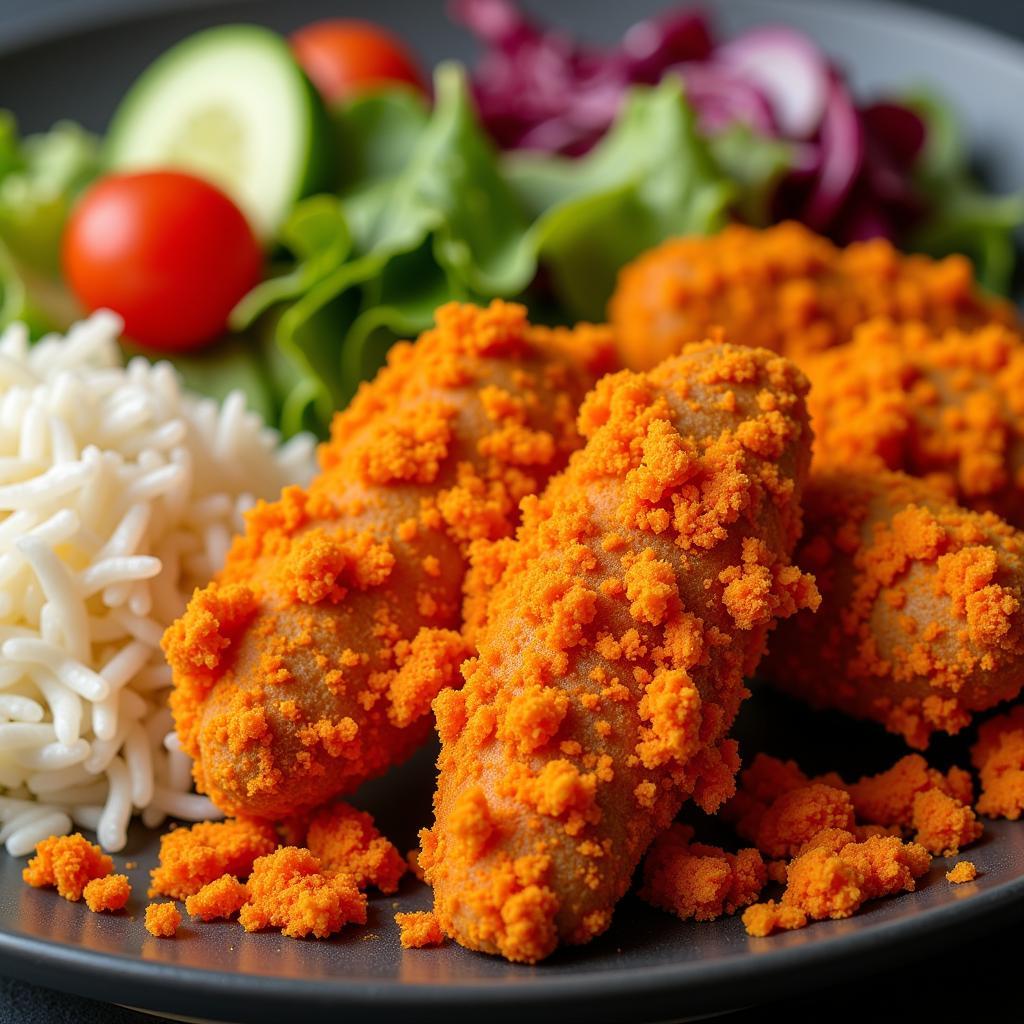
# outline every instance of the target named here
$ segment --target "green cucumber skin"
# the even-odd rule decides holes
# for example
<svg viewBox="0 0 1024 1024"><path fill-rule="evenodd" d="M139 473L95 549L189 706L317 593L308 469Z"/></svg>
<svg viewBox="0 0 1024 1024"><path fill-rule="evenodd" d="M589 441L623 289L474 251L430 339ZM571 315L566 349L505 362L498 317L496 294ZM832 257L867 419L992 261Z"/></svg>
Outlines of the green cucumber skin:
<svg viewBox="0 0 1024 1024"><path fill-rule="evenodd" d="M117 171L124 151L130 149L129 138L140 109L144 111L152 90L161 88L167 70L201 52L249 36L256 44L277 50L280 56L292 66L303 96L307 121L305 171L291 198L292 205L305 197L330 188L336 176L337 157L329 114L318 91L295 60L285 39L269 29L250 24L229 24L202 31L175 44L146 68L131 86L111 118L101 152L102 167L108 172Z"/></svg>
<svg viewBox="0 0 1024 1024"><path fill-rule="evenodd" d="M309 109L311 117L310 134L310 150L306 173L295 201L321 192L332 191L338 175L339 157L335 140L335 133L329 113L318 91L306 74L299 68L306 89L309 95Z"/></svg>

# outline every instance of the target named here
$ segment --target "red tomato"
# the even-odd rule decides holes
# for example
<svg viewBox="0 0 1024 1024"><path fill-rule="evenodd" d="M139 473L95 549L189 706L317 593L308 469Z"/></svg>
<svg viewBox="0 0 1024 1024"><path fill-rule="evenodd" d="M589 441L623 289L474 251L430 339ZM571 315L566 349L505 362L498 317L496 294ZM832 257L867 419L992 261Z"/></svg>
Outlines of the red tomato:
<svg viewBox="0 0 1024 1024"><path fill-rule="evenodd" d="M223 334L231 308L260 280L264 255L242 212L225 194L201 179L179 172L146 172L103 177L88 190L71 215L62 240L62 259L65 277L82 305L89 310L111 308L125 320L125 335L142 345L168 353L195 349Z"/></svg>
<svg viewBox="0 0 1024 1024"><path fill-rule="evenodd" d="M411 53L394 35L371 23L357 20L333 19L315 23L300 29L291 36L291 46L297 60L327 103L348 97L365 88L392 82L404 82L424 92L423 78Z"/></svg>

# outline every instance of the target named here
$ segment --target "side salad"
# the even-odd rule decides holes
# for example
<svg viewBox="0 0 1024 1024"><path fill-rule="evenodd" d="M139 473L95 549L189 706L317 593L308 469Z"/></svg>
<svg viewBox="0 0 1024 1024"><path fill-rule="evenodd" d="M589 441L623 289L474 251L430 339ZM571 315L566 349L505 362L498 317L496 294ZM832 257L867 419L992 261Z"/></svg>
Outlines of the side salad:
<svg viewBox="0 0 1024 1024"><path fill-rule="evenodd" d="M841 243L877 236L937 255L958 251L971 255L986 286L1004 292L1010 285L1024 198L988 196L970 174L956 122L938 97L919 95L858 104L837 70L809 38L782 27L758 29L719 44L700 13L676 10L630 28L617 48L596 49L528 20L507 0L458 0L451 10L483 43L483 55L471 75L455 64L441 64L429 86L407 46L368 22L328 21L302 28L289 40L257 26L223 26L186 39L157 60L128 92L101 140L66 122L44 134L20 138L12 115L0 112L0 325L24 318L35 335L62 327L82 310L110 306L124 317L133 346L173 358L191 386L216 397L242 386L254 407L290 435L303 428L323 432L332 414L380 364L393 339L425 329L436 306L451 299L521 298L538 320L601 319L620 266L670 235L715 232L732 218L759 225L794 217Z"/></svg>

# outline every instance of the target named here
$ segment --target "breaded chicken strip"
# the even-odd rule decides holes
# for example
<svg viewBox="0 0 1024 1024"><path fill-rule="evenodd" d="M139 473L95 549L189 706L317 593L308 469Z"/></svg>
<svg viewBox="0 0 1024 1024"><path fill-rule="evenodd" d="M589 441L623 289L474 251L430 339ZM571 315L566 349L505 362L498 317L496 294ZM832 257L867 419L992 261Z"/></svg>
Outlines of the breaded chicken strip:
<svg viewBox="0 0 1024 1024"><path fill-rule="evenodd" d="M1017 526L1024 525L1024 345L1016 335L997 323L969 333L953 330L936 335L920 324L899 325L882 319L859 327L850 345L812 357L801 364L813 382L808 402L816 435L815 456L818 463L838 468L858 462L906 472L914 476L933 477L970 509L994 511Z"/></svg>
<svg viewBox="0 0 1024 1024"><path fill-rule="evenodd" d="M727 337L747 345L764 347L800 361L804 356L849 341L855 327L869 318L884 316L897 321L922 321L938 332L951 327L974 328L989 322L1015 323L1011 305L979 293L969 261L957 255L938 261L919 255L902 255L883 239L860 243L841 249L797 223L788 222L763 230L733 225L716 236L673 239L645 253L622 270L609 309L623 364L641 371L680 351L685 344L703 339L714 325L724 327Z"/></svg>
<svg viewBox="0 0 1024 1024"><path fill-rule="evenodd" d="M539 490L579 444L574 421L579 402L612 351L607 329L584 326L573 332L530 327L522 307L496 302L486 309L454 304L438 309L436 328L391 350L387 365L334 420L331 440L320 449L322 473L307 491L288 487L278 502L257 506L216 580L194 596L184 616L169 628L163 644L175 678L171 704L183 748L195 758L196 785L226 811L276 819L300 813L357 786L410 754L430 731L430 702L441 688L455 681L468 648L460 636L462 589L469 547L474 540L500 538L514 531L520 499Z"/></svg>
<svg viewBox="0 0 1024 1024"><path fill-rule="evenodd" d="M916 747L924 747L933 731L955 732L965 726L973 713L1016 696L1024 683L1024 535L991 513L968 512L925 483L902 474L847 468L813 472L805 497L806 530L795 557L802 568L815 574L823 598L817 615L798 615L775 634L762 670L780 688L817 706L837 708L856 717L875 719Z"/></svg>
<svg viewBox="0 0 1024 1024"><path fill-rule="evenodd" d="M467 947L530 963L548 956L560 942L584 943L605 930L649 842L668 826L687 797L711 812L733 792L738 755L728 733L774 620L816 602L815 585L788 561L800 529L800 495L810 456L805 377L787 360L761 350L708 343L694 347L645 376L626 372L603 378L581 407L580 428L589 441L541 497L524 501L524 521L516 540L491 546L492 569L473 578L493 588L478 634L478 657L464 665L465 688L443 692L434 703L442 745L434 827L422 834L421 864L434 888L435 912L444 931Z"/></svg>

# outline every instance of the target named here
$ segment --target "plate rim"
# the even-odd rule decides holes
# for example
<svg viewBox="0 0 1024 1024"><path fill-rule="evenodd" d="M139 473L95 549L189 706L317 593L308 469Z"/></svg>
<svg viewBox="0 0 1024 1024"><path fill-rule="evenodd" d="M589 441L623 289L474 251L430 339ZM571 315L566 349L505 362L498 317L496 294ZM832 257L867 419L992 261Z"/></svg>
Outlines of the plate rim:
<svg viewBox="0 0 1024 1024"><path fill-rule="evenodd" d="M0 961L6 969L16 966L20 978L109 1002L115 984L126 986L115 996L119 1003L144 1007L159 997L161 1010L184 1012L227 1012L255 983L261 1004L257 1019L275 1019L285 1007L303 1006L304 1011L337 1011L343 1005L350 1011L461 1010L501 1001L501 1009L517 1016L527 1009L565 1010L572 1003L579 1012L598 1003L612 1010L615 998L635 995L655 1001L677 996L688 1001L686 1011L701 1010L718 1001L712 997L726 984L743 993L732 1008L775 995L796 972L818 972L800 979L806 990L831 984L884 959L891 964L920 959L945 944L954 929L963 937L983 928L1024 917L1024 874L969 897L853 932L754 954L746 953L717 960L632 967L574 974L544 974L543 965L522 970L532 972L528 983L491 981L458 982L352 980L341 975L310 980L200 968L100 951L0 930ZM894 951L909 955L887 958ZM913 897L909 892L889 899Z"/></svg>
<svg viewBox="0 0 1024 1024"><path fill-rule="evenodd" d="M424 1020L440 1010L488 1007L498 1021L527 1009L562 1010L561 1020L576 1019L572 1011L590 1017L594 1004L613 1010L614 1000L629 997L652 1004L678 995L688 1013L719 1002L714 996L728 986L743 991L731 1006L755 1002L782 991L795 972L811 973L800 981L808 990L847 978L894 953L887 963L915 961L948 944L954 931L963 937L984 927L1024 917L1024 874L971 897L853 932L753 954L748 952L716 960L617 968L596 972L545 974L543 966L531 968L529 982L447 981L348 979L342 974L328 978L300 979L203 968L97 950L0 929L0 966L11 976L109 1003L116 983L127 987L116 995L117 1002L147 1007L159 998L160 1009L177 1012L230 1013L240 996L258 985L260 1019L277 1019L282 1009L302 1004L304 1013L419 1009ZM945 13L882 0L850 0L824 7L816 0L766 0L766 23L790 10L812 9L836 23L884 19L890 32L928 36L965 51L985 50L986 58L1006 63L1013 74L1024 74L1024 42ZM0 61L83 34L156 21L199 10L229 14L242 0L152 0L143 7L107 4L86 14L82 8L14 19L0 42ZM753 0L702 0L711 11ZM635 1019L638 1003L631 1003L629 1019Z"/></svg>

